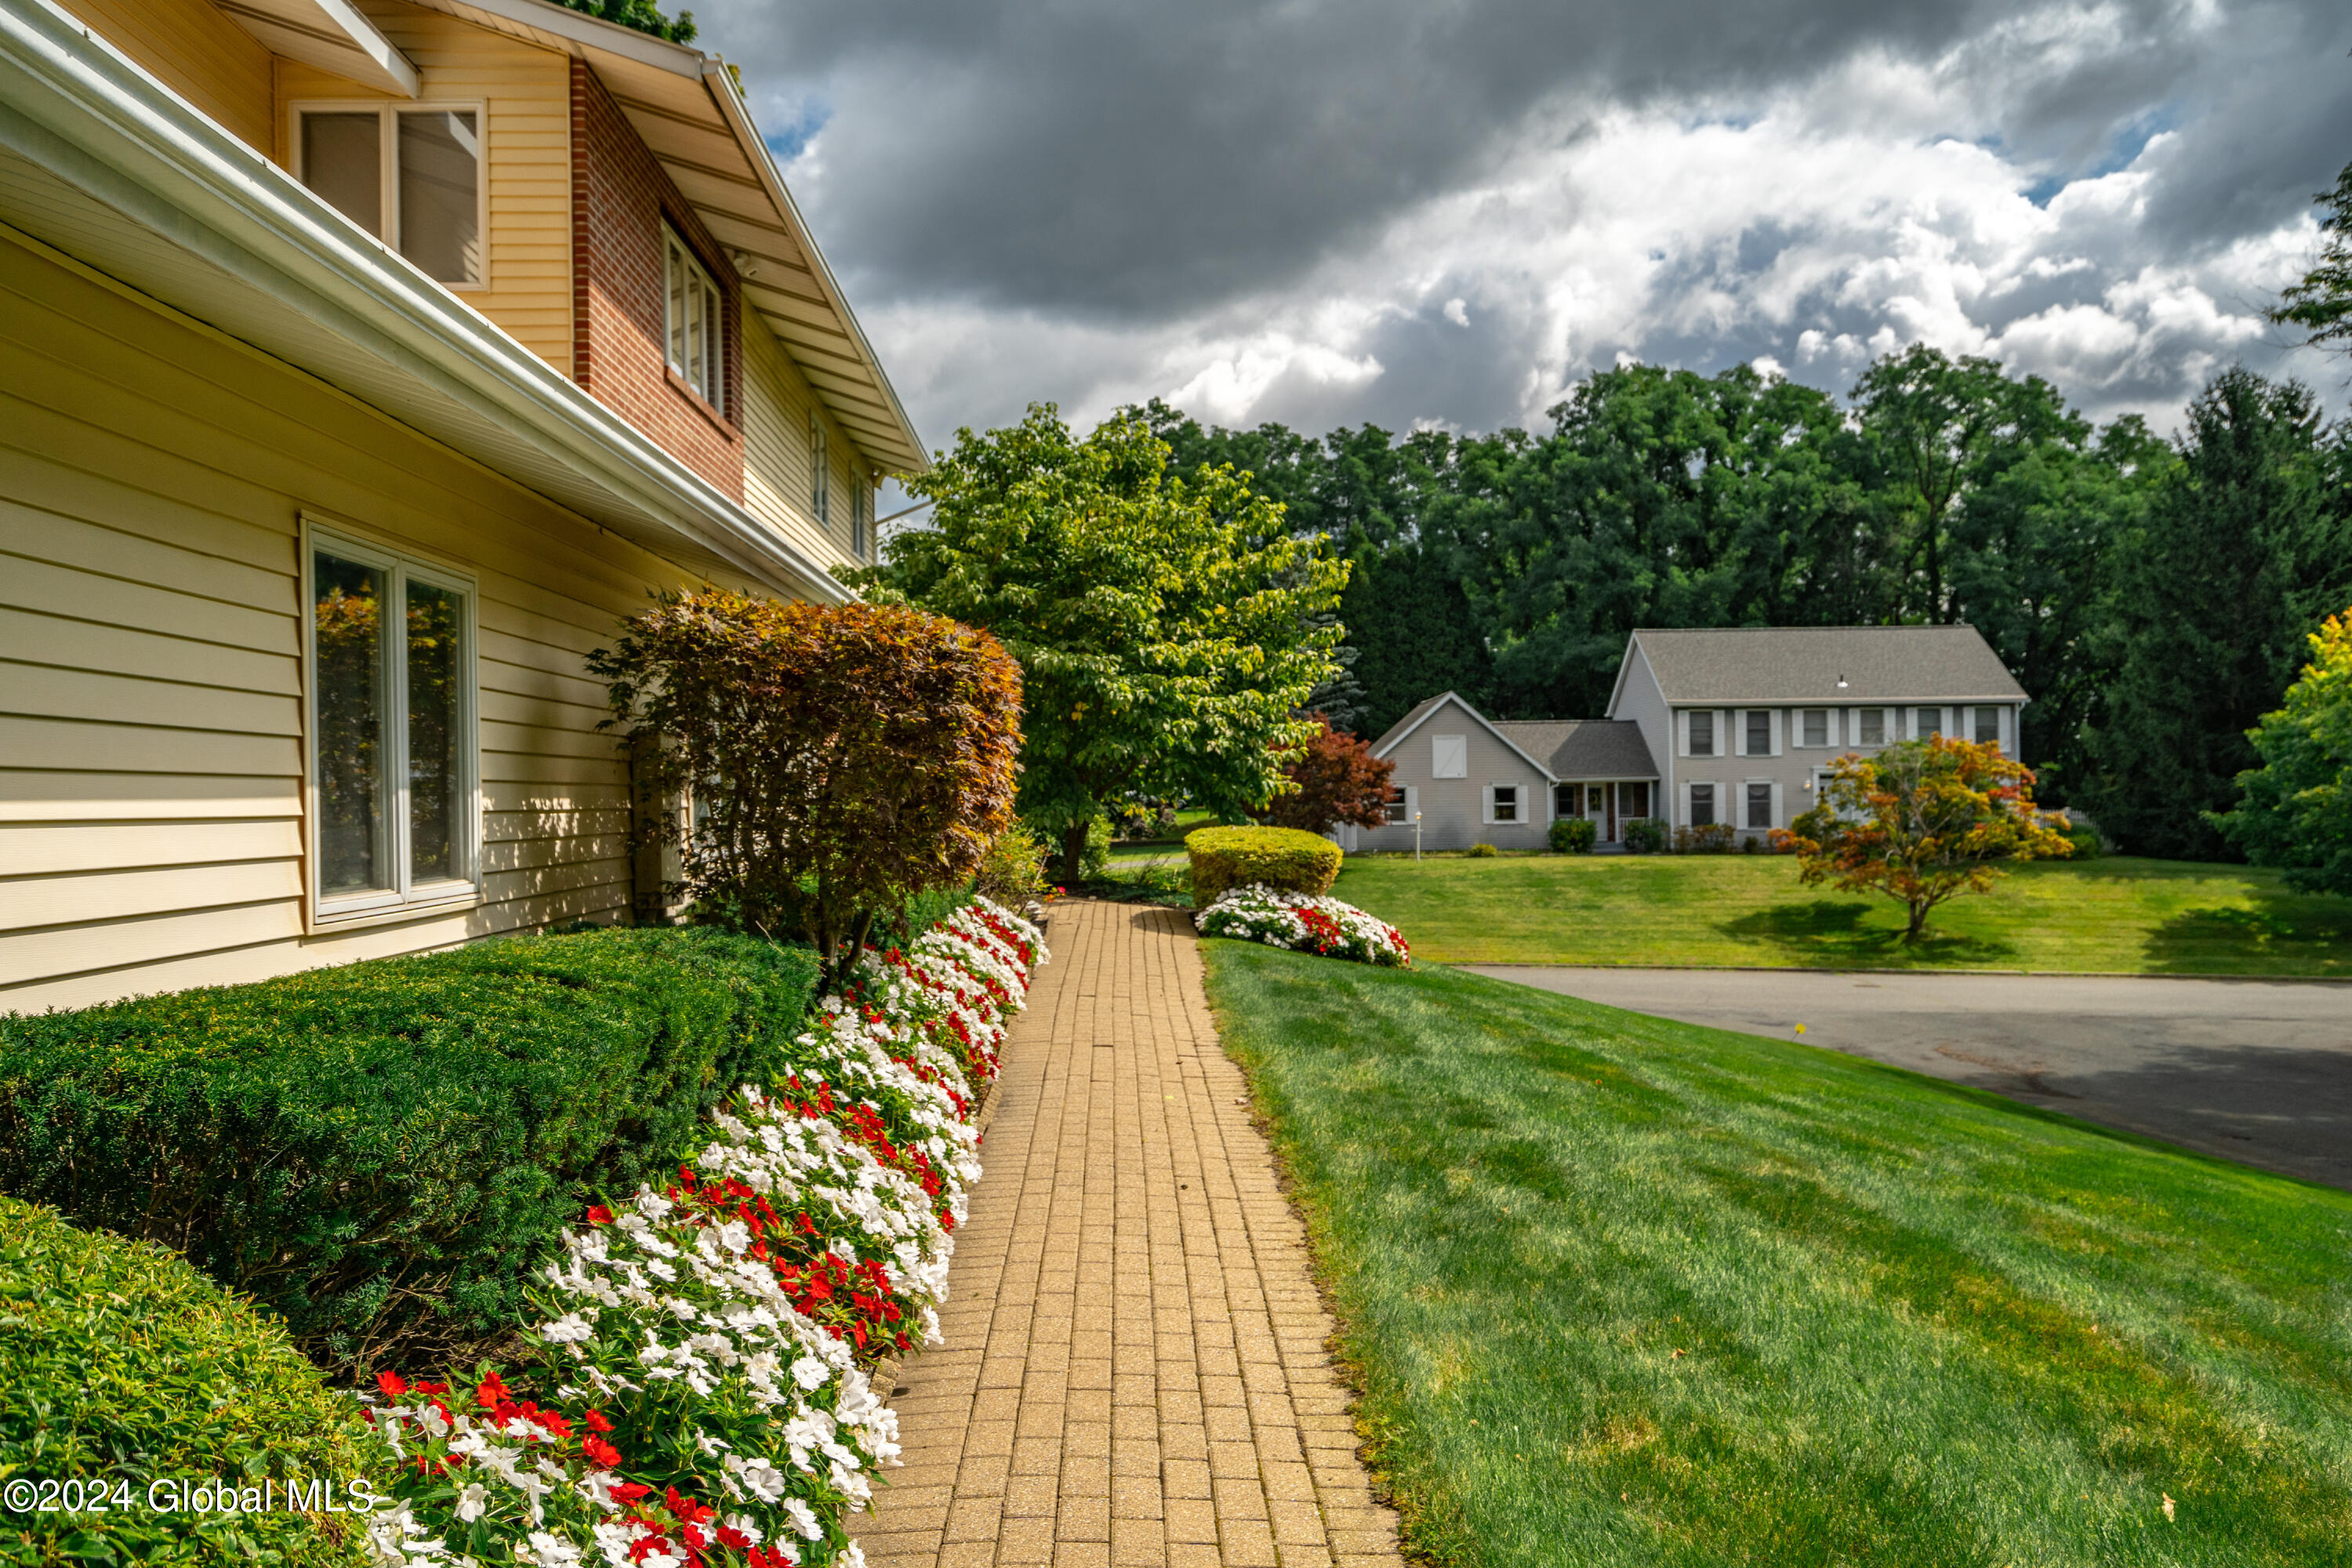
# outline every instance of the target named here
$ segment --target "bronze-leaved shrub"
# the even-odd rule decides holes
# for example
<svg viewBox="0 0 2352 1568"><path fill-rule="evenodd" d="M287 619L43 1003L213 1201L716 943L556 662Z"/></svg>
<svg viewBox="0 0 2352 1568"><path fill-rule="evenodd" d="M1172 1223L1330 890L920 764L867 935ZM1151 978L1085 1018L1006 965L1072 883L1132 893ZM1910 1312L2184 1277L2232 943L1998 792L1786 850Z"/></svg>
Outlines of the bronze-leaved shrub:
<svg viewBox="0 0 2352 1568"><path fill-rule="evenodd" d="M992 637L944 617L902 605L782 604L710 587L666 598L625 624L617 646L591 655L590 668L608 680L614 728L660 737L660 745L640 745L640 788L692 794L693 813L650 813L647 832L682 843L682 891L706 919L809 942L818 951L827 985L836 984L878 921L917 893L969 880L1012 816L1021 700L1021 667Z"/></svg>

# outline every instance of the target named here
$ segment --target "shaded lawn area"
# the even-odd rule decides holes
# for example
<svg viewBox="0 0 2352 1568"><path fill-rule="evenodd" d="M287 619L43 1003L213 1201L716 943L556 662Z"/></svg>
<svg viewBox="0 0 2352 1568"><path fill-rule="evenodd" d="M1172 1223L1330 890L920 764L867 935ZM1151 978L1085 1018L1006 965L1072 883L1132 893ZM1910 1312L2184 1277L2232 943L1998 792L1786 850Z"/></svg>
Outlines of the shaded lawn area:
<svg viewBox="0 0 2352 1568"><path fill-rule="evenodd" d="M1425 859L1397 856L1349 857L1334 893L1399 927L1419 958L1454 963L1856 968L1938 967L2127 973L2352 976L2352 899L2290 892L2275 871L2122 858L2078 863L2034 862L2010 868L1994 893L1961 897L1937 909L1919 944L1900 943L1903 912L1892 900L1802 887L1791 857L1737 856L1554 856Z"/></svg>
<svg viewBox="0 0 2352 1568"><path fill-rule="evenodd" d="M1271 1119L1367 1394L1361 1414L1417 1547L1460 1565L2193 1565L2300 1568L2352 1562L2352 1196L2116 1134L1899 1070L1813 1048L1656 1020L1446 970L1383 971L1237 942L1204 943L1218 1023Z"/></svg>

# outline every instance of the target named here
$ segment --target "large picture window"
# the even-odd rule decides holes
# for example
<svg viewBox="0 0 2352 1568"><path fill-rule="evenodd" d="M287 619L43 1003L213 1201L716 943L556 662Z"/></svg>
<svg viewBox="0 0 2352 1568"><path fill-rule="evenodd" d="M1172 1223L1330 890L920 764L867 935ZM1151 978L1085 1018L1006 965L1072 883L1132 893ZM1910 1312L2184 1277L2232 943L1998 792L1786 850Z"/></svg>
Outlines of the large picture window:
<svg viewBox="0 0 2352 1568"><path fill-rule="evenodd" d="M314 832L313 890L318 916L326 921L474 898L478 881L472 585L459 577L354 540L314 531L309 556L311 777Z"/></svg>
<svg viewBox="0 0 2352 1568"><path fill-rule="evenodd" d="M707 270L674 232L665 228L666 354L669 368L692 388L712 410L724 413L723 347L724 336L722 303L719 290Z"/></svg>
<svg viewBox="0 0 2352 1568"><path fill-rule="evenodd" d="M308 105L295 109L294 142L298 178L354 223L444 284L472 287L485 281L483 161L478 109Z"/></svg>

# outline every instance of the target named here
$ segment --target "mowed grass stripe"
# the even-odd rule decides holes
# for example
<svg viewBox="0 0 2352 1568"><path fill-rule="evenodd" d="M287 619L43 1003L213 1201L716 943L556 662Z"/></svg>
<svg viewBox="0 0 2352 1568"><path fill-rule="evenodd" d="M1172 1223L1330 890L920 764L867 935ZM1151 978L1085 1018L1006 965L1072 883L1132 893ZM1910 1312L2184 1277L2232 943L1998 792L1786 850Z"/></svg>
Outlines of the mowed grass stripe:
<svg viewBox="0 0 2352 1568"><path fill-rule="evenodd" d="M2067 1121L1969 1089L1810 1047L1673 1024L1440 969L1379 971L1242 944L1209 943L1211 990L1229 1047L1246 1063L1296 1176L1368 1392L1366 1413L1420 1547L1458 1563L2322 1564L2352 1562L2352 1196Z"/></svg>
<svg viewBox="0 0 2352 1568"><path fill-rule="evenodd" d="M1334 892L1399 927L1419 957L1447 963L1853 968L1942 968L2352 977L2352 900L2290 892L2277 871L2117 858L2082 862L2032 862L2006 868L1993 893L1960 897L1937 909L1922 942L1902 943L1903 912L1891 900L1801 886L1794 858L1776 856L1540 856L1429 858L1386 855L1349 857Z"/></svg>

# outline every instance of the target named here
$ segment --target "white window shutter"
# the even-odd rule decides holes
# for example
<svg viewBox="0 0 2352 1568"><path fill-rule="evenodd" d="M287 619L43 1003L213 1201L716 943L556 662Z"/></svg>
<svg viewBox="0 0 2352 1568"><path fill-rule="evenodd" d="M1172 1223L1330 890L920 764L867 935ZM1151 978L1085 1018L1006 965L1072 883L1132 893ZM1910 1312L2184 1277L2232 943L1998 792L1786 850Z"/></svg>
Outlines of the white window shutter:
<svg viewBox="0 0 2352 1568"><path fill-rule="evenodd" d="M1492 825L1495 821L1495 792L1493 784L1482 786L1483 812L1483 823Z"/></svg>
<svg viewBox="0 0 2352 1568"><path fill-rule="evenodd" d="M1406 826L1410 826L1417 818L1418 811L1417 786L1409 784L1405 786L1406 803Z"/></svg>
<svg viewBox="0 0 2352 1568"><path fill-rule="evenodd" d="M1789 715L1787 710L1776 709L1771 711L1770 730L1771 737L1771 756L1778 757L1782 754L1787 738L1783 732Z"/></svg>
<svg viewBox="0 0 2352 1568"><path fill-rule="evenodd" d="M1785 826L1788 820L1783 801L1783 785L1778 782L1771 784L1771 808L1773 826Z"/></svg>
<svg viewBox="0 0 2352 1568"><path fill-rule="evenodd" d="M1673 714L1675 731L1678 742L1677 755L1686 758L1690 755L1690 710L1681 710Z"/></svg>

